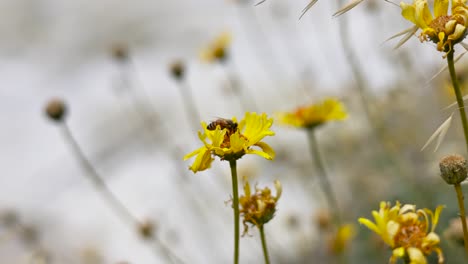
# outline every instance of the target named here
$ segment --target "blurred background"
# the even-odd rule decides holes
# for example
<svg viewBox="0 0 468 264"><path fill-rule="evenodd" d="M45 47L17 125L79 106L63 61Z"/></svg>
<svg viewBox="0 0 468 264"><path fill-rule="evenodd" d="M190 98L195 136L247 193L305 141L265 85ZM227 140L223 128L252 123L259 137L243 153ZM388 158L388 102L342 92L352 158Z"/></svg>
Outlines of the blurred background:
<svg viewBox="0 0 468 264"><path fill-rule="evenodd" d="M438 150L419 151L429 137L455 109L443 109L455 100L450 91L447 72L434 76L445 64L441 53L435 52L434 45L413 38L398 50L392 49L399 40L385 41L411 25L400 16L400 8L384 1L367 0L342 17L331 17L339 7L335 2L321 0L299 20L308 0L288 1L269 0L256 7L254 1L176 0L0 0L0 153L2 169L0 176L0 263L169 263L161 243L186 263L230 263L232 256L232 210L229 204L231 186L228 162L214 162L212 169L194 174L187 169L192 161L182 161L183 156L201 146L197 136L200 121L210 122L218 117L243 117L245 111L265 112L270 115L331 96L342 99L350 114L346 121L328 124L319 130L317 135L345 220L356 225L357 237L349 246L348 263L384 263L391 254L367 229L358 225L356 218L369 217L381 200L412 203L432 209L439 204L446 204L438 229L441 233L457 215L456 195L438 176L438 161L443 155L465 151L458 116ZM275 218L266 226L272 263L334 263L328 246L327 233L320 228L328 214L323 194L317 185L304 131L275 125L276 136L265 139L278 153L273 163L251 155L238 161L239 174L254 183L272 188L274 178L283 182L283 193ZM141 223L153 228L155 240L146 239L141 226L134 226L117 215L90 179L70 140L70 134L113 194ZM241 263L263 263L258 232L253 229L241 239ZM222 62L204 62L199 54L222 33L230 34L227 59ZM47 102L54 97L66 101L66 126L48 119L44 111ZM351 52L366 88L366 96L375 124L366 117L355 74L347 58ZM462 250L444 238L443 247L449 263L457 263ZM176 62L184 67L184 78L178 80L170 71ZM461 78L466 74L463 57L457 64ZM343 47L343 27L347 34L347 52ZM373 126L384 132L375 136Z"/></svg>

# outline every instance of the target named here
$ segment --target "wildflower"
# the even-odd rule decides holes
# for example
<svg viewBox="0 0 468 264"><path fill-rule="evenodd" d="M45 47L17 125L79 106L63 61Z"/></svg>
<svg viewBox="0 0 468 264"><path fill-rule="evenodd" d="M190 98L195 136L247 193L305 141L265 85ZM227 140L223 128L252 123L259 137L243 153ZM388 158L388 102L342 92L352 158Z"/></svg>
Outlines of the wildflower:
<svg viewBox="0 0 468 264"><path fill-rule="evenodd" d="M240 121L238 125L235 117L228 121L232 122L237 125L230 127L225 127L218 124L214 130L210 130L205 122L201 122L204 133L199 132L198 135L204 146L186 155L184 161L194 156L197 156L190 168L194 173L208 169L214 159L213 156L218 156L222 160L226 160L230 161L239 159L246 154L256 154L269 160L273 159L275 155L274 150L267 144L261 141L265 136L273 136L275 133L269 129L273 122L273 118L268 118L266 114L258 114L254 112L247 112L243 120ZM258 146L261 149L253 149Z"/></svg>
<svg viewBox="0 0 468 264"><path fill-rule="evenodd" d="M390 246L393 251L393 253L390 259L390 263L396 263L397 258L405 258L410 260L410 263L416 264L423 263L427 263L426 257L433 252L437 252L439 264L444 262L442 251L439 246L440 240L439 236L434 232L443 206L438 206L434 212L428 209L420 209L416 210L416 206L407 204L402 206L398 201L392 208L389 202L381 202L379 211L373 211L372 214L376 223L364 218L359 218L359 222L378 234L386 244Z"/></svg>
<svg viewBox="0 0 468 264"><path fill-rule="evenodd" d="M218 61L222 62L226 59L228 54L227 49L229 45L231 42L231 36L229 33L225 32L220 35L209 45L203 50L202 49L201 56L202 60L206 61L207 62L213 62Z"/></svg>
<svg viewBox="0 0 468 264"><path fill-rule="evenodd" d="M434 0L434 17L429 9L427 0L414 0L412 5L403 2L399 3L402 10L402 16L406 19L413 23L422 30L419 38L421 42L427 41L431 41L437 44L437 50L448 53L448 52L452 51L454 45L462 41L465 37L467 33L466 28L468 24L468 8L465 4L467 0L451 0L451 15L448 11L449 5L449 0Z"/></svg>
<svg viewBox="0 0 468 264"><path fill-rule="evenodd" d="M356 231L354 225L350 224L345 224L347 225L340 226L337 231L335 235L330 239L329 244L330 250L333 254L338 255L344 252L345 250L349 245L351 241L356 235Z"/></svg>
<svg viewBox="0 0 468 264"><path fill-rule="evenodd" d="M241 208L240 213L243 217L244 233L245 235L248 231L248 227L247 222L260 228L265 224L269 222L274 216L276 209L277 202L281 196L282 191L282 187L280 182L276 180L274 183L276 191L276 196L272 196L271 191L268 187L261 189L255 187L255 191L252 195L250 186L247 181L244 185L244 196L239 197L239 201Z"/></svg>
<svg viewBox="0 0 468 264"><path fill-rule="evenodd" d="M329 98L317 104L314 104L297 108L294 112L282 113L279 114L279 118L280 122L297 127L304 128L314 128L325 123L329 121L338 120L344 120L347 116L347 114L342 103L336 99Z"/></svg>

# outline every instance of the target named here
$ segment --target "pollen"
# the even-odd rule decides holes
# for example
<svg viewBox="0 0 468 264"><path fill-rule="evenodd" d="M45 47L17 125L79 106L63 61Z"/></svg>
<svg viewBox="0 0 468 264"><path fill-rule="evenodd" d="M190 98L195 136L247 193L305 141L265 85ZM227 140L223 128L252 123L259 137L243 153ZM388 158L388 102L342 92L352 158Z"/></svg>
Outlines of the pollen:
<svg viewBox="0 0 468 264"><path fill-rule="evenodd" d="M395 244L401 246L405 248L413 247L417 248L421 248L422 242L425 236L427 235L424 227L420 225L410 224L409 225L405 225L401 227L399 231L395 236L394 241L395 239Z"/></svg>
<svg viewBox="0 0 468 264"><path fill-rule="evenodd" d="M452 16L450 15L442 15L444 16L440 16L431 21L431 22L429 25L429 27L433 28L436 32L441 32L450 33L452 32L446 32L446 25L452 18Z"/></svg>

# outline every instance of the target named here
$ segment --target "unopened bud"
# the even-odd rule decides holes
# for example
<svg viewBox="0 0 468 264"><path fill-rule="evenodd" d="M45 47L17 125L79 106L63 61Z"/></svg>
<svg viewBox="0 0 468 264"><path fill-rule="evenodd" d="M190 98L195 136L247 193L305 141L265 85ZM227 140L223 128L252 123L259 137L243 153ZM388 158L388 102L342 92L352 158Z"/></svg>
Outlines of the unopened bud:
<svg viewBox="0 0 468 264"><path fill-rule="evenodd" d="M113 47L111 51L113 57L118 61L124 62L125 61L128 59L129 55L128 47L126 45L118 44Z"/></svg>
<svg viewBox="0 0 468 264"><path fill-rule="evenodd" d="M138 227L139 234L143 237L143 238L148 239L152 238L154 234L154 226L152 222L148 220L144 220L146 221L140 223Z"/></svg>
<svg viewBox="0 0 468 264"><path fill-rule="evenodd" d="M175 61L170 65L170 72L173 77L177 80L181 80L184 78L185 72L185 66L183 62L179 60Z"/></svg>
<svg viewBox="0 0 468 264"><path fill-rule="evenodd" d="M48 102L45 110L48 117L54 121L61 122L65 116L66 114L66 105L63 100L59 99L53 99Z"/></svg>
<svg viewBox="0 0 468 264"><path fill-rule="evenodd" d="M458 184L465 180L467 177L468 167L467 160L463 157L459 155L450 155L445 157L440 161L439 165L441 173L441 177L449 184L453 185Z"/></svg>
<svg viewBox="0 0 468 264"><path fill-rule="evenodd" d="M332 222L332 217L329 211L325 209L321 209L315 214L314 221L320 230L327 230L330 226Z"/></svg>

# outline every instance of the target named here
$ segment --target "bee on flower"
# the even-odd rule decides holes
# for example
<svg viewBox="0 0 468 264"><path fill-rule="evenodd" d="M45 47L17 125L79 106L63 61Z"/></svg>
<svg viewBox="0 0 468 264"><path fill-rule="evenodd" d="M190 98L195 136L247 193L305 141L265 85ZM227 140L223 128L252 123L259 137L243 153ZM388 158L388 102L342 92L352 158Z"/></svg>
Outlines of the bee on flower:
<svg viewBox="0 0 468 264"><path fill-rule="evenodd" d="M273 159L275 155L274 150L266 143L260 140L267 136L272 136L276 133L270 130L273 122L273 118L268 118L266 114L258 114L254 112L247 112L244 118L239 123L234 116L227 124L233 124L229 126L215 125L208 125L204 122L200 123L205 131L198 133L200 139L204 145L191 153L187 154L184 158L184 161L196 155L194 163L189 167L194 173L208 169L214 159L213 156L218 156L222 160L236 160L247 154L256 154L269 160ZM254 146L260 148L255 150Z"/></svg>
<svg viewBox="0 0 468 264"><path fill-rule="evenodd" d="M380 236L385 243L392 249L392 255L390 258L390 263L396 263L398 258L409 260L409 263L416 264L423 264L427 263L426 257L435 251L438 256L438 263L444 263L444 259L442 251L440 247L440 238L435 231L443 206L438 206L433 213L430 209L416 209L415 205L406 204L402 206L398 201L392 208L390 202L381 202L379 211L372 211L375 223L368 219L360 217L358 221Z"/></svg>

